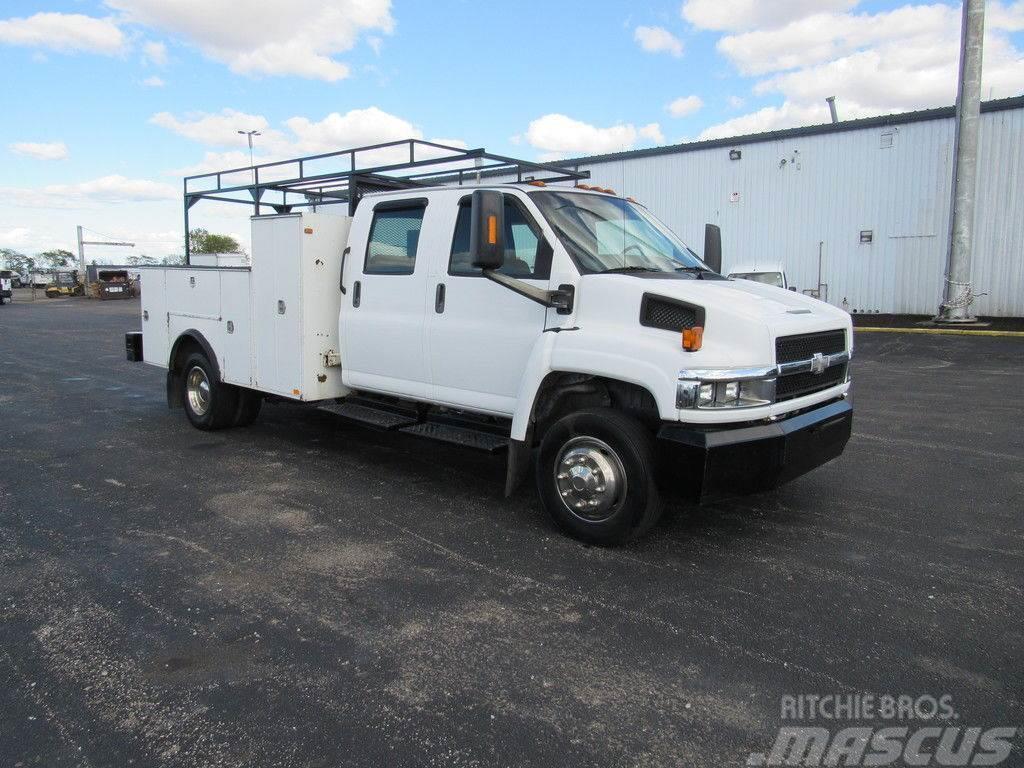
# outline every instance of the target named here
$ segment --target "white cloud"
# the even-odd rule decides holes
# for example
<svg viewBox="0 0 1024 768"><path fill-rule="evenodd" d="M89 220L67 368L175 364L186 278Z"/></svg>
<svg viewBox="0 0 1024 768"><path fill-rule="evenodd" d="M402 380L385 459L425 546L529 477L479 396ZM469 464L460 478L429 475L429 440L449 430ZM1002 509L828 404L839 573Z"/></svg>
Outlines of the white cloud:
<svg viewBox="0 0 1024 768"><path fill-rule="evenodd" d="M835 94L841 120L952 104L955 100L960 30L960 9L940 4L906 6L876 13L810 13L768 29L725 35L718 41L718 49L743 74L763 77L754 84L753 92L760 96L780 95L782 102L710 127L701 135L702 139L828 122L825 98ZM982 91L985 98L1017 95L1024 85L1024 53L1015 49L1007 32L1024 27L1024 1L1010 5L988 2Z"/></svg>
<svg viewBox="0 0 1024 768"><path fill-rule="evenodd" d="M177 199L181 191L173 185L141 179L130 179L120 175L110 175L83 182L64 184L53 184L38 188L6 187L0 188L0 193L8 205L35 208L88 208L103 204L158 201Z"/></svg>
<svg viewBox="0 0 1024 768"><path fill-rule="evenodd" d="M874 14L813 14L773 29L766 29L725 36L718 42L718 49L745 74L761 74L808 66L832 60L866 47L887 44L927 51L945 60L951 52L947 46L953 44L953 55L957 51L960 28L960 14L956 9L942 5L916 5Z"/></svg>
<svg viewBox="0 0 1024 768"><path fill-rule="evenodd" d="M24 246L30 242L31 229L24 227L14 227L10 229L0 229L0 247L3 247L16 249Z"/></svg>
<svg viewBox="0 0 1024 768"><path fill-rule="evenodd" d="M248 0L241 9L235 0L105 0L108 6L122 12L128 21L164 31L196 46L207 56L224 63L237 73L252 75L294 75L333 82L350 76L350 67L333 56L351 50L362 34L371 30L387 34L393 29L389 0L334 0L328 4L319 0Z"/></svg>
<svg viewBox="0 0 1024 768"><path fill-rule="evenodd" d="M83 51L111 55L121 52L125 43L124 35L112 19L100 19L79 14L47 13L39 13L26 18L11 18L0 21L0 42L15 45L46 48L63 52Z"/></svg>
<svg viewBox="0 0 1024 768"><path fill-rule="evenodd" d="M689 96L677 98L665 107L673 117L684 117L695 113L703 107L703 101L698 95L689 95Z"/></svg>
<svg viewBox="0 0 1024 768"><path fill-rule="evenodd" d="M682 17L698 28L718 31L773 28L812 14L849 10L858 4L857 0L753 0L685 0L681 10Z"/></svg>
<svg viewBox="0 0 1024 768"><path fill-rule="evenodd" d="M755 112L732 119L705 129L698 138L702 140L736 136L775 130L797 126L829 122L829 113L826 105L816 106L800 106L787 102L779 107L772 106L763 108Z"/></svg>
<svg viewBox="0 0 1024 768"><path fill-rule="evenodd" d="M680 57L683 53L683 43L667 30L661 27L638 26L635 30L634 38L645 51L654 53L659 52L666 52L675 57Z"/></svg>
<svg viewBox="0 0 1024 768"><path fill-rule="evenodd" d="M294 146L301 153L311 154L334 151L338 149L410 138L422 138L422 132L411 123L401 118L374 107L363 109L354 109L343 115L335 112L318 121L312 121L304 117L294 117L284 122L294 135Z"/></svg>
<svg viewBox="0 0 1024 768"><path fill-rule="evenodd" d="M130 179L120 175L109 175L93 180L71 184L59 184L44 186L43 191L50 195L93 200L99 202L114 203L177 199L181 191L172 185L143 179Z"/></svg>
<svg viewBox="0 0 1024 768"><path fill-rule="evenodd" d="M224 152L206 151L202 160L197 163L167 171L168 176L181 177L205 174L231 169L249 167L250 161L248 151L234 150ZM254 160L256 164L263 162L270 162L277 158L268 157L264 155L254 155Z"/></svg>
<svg viewBox="0 0 1024 768"><path fill-rule="evenodd" d="M165 83L163 79L157 76L150 76L142 81L142 84L147 87L156 88L164 87Z"/></svg>
<svg viewBox="0 0 1024 768"><path fill-rule="evenodd" d="M166 112L155 114L149 121L206 146L236 148L226 151L207 151L199 163L169 171L174 175L193 175L233 168L249 167L249 159L246 138L236 133L240 128L260 130L262 135L255 139L254 160L257 164L289 159L304 155L328 153L351 148L408 139L424 139L422 130L407 120L372 106L364 109L353 109L346 113L331 113L319 120L296 116L284 121L284 130L273 128L264 116L247 114L227 108L216 114L199 113L178 117ZM357 167L405 162L409 157L406 146L357 153ZM446 152L419 146L416 151L417 159L446 156ZM463 140L452 138L431 138L434 143L460 148L467 146ZM297 169L289 165L278 169L283 176L297 174Z"/></svg>
<svg viewBox="0 0 1024 768"><path fill-rule="evenodd" d="M150 122L194 141L210 146L247 147L247 138L239 134L239 130L259 130L263 135L256 139L258 145L266 146L279 144L283 139L280 131L270 129L268 120L260 115L253 115L230 109L225 109L218 113L195 113L179 118L168 112L160 112L150 117Z"/></svg>
<svg viewBox="0 0 1024 768"><path fill-rule="evenodd" d="M63 142L49 142L45 143L25 142L17 142L8 145L8 149L13 153L24 155L43 160L59 160L69 158L69 153L67 147Z"/></svg>
<svg viewBox="0 0 1024 768"><path fill-rule="evenodd" d="M647 139L656 144L660 144L664 143L665 139L658 123L650 123L638 129L638 134L639 136Z"/></svg>
<svg viewBox="0 0 1024 768"><path fill-rule="evenodd" d="M143 53L146 61L157 66L164 66L167 62L167 50L165 44L161 42L150 41L143 44Z"/></svg>
<svg viewBox="0 0 1024 768"><path fill-rule="evenodd" d="M638 137L661 143L664 139L656 123L638 128L632 124L619 124L605 128L598 127L573 119L561 114L548 114L532 121L525 133L525 138L532 146L541 151L544 159L556 159L567 154L599 154L627 150L634 147Z"/></svg>

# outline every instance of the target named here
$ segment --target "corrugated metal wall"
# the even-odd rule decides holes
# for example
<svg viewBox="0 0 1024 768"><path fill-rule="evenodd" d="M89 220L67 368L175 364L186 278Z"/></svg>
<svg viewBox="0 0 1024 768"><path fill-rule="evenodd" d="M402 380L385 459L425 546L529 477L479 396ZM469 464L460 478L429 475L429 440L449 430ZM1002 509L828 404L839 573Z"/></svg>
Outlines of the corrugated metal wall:
<svg viewBox="0 0 1024 768"><path fill-rule="evenodd" d="M802 290L817 286L819 243L822 251L821 282L828 285L828 301L838 306L845 300L851 310L866 312L934 314L940 302L948 236L954 120L948 118L741 145L742 159L730 161L727 147L580 164L592 172L594 183L640 199L698 252L702 250L704 222L714 222L722 227L724 266L760 259L784 262L792 283ZM973 305L980 315L1024 316L1024 108L983 113L973 274L976 292L988 292ZM872 243L861 243L861 230L872 232Z"/></svg>

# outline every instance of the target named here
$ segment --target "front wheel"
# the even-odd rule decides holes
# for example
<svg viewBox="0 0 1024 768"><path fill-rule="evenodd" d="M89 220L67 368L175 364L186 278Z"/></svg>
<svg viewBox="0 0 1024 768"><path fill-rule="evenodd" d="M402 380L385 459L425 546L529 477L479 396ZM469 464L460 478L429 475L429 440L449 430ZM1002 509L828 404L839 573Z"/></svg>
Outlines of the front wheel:
<svg viewBox="0 0 1024 768"><path fill-rule="evenodd" d="M587 542L602 545L618 544L640 536L652 527L661 516L663 505L654 480L652 438L650 432L634 419L614 409L598 408L578 411L562 418L547 430L538 452L536 474L538 489L544 507L558 527L570 535Z"/></svg>
<svg viewBox="0 0 1024 768"><path fill-rule="evenodd" d="M200 352L194 352L186 359L183 369L184 380L182 404L189 420L196 428L207 431L220 429L232 425L238 409L238 393L236 388L217 380L213 367L205 355Z"/></svg>

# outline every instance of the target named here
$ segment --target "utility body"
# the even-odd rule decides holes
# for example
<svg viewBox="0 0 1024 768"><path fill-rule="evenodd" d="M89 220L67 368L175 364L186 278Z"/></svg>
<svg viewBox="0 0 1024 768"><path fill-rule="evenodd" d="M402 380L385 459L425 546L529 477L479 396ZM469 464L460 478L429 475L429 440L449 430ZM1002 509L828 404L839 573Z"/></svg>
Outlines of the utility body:
<svg viewBox="0 0 1024 768"><path fill-rule="evenodd" d="M853 411L847 401L852 330L848 314L809 297L761 283L722 277L717 228L708 227L703 261L639 203L587 185L564 169L502 158L506 174L548 170L552 182L460 184L449 174L430 186L377 173L368 192L349 181L345 195L312 197L317 202L344 200L348 206L310 205L301 212L282 204L252 217L252 265L142 268L142 331L126 335L127 357L166 368L168 405L183 407L195 427L213 429L251 423L265 398L311 403L348 420L492 451L507 451L507 494L532 470L543 505L562 530L587 541L613 544L643 533L659 518L665 497L680 495L699 500L769 489L840 455L850 435Z"/></svg>

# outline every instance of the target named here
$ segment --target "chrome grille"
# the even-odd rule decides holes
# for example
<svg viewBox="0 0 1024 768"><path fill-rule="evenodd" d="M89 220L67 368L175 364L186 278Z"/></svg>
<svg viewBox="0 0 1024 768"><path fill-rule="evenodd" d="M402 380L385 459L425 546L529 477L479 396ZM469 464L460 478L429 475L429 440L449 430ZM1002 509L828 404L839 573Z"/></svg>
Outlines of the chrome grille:
<svg viewBox="0 0 1024 768"><path fill-rule="evenodd" d="M841 329L808 334L785 336L776 339L776 363L782 363L795 362L809 359L816 353L827 355L843 352L846 348L845 330Z"/></svg>
<svg viewBox="0 0 1024 768"><path fill-rule="evenodd" d="M847 370L847 364L831 366L819 375L808 372L787 375L778 377L776 384L776 402L781 402L817 392L841 384L846 380Z"/></svg>

